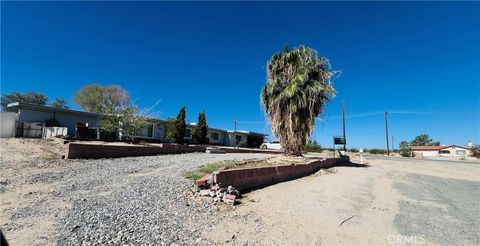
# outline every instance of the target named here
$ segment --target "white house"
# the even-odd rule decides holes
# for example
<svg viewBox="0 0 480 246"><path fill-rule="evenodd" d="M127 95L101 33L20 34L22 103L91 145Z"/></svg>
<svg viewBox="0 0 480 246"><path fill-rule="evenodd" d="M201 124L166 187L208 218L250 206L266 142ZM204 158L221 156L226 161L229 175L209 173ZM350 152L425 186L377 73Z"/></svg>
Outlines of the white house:
<svg viewBox="0 0 480 246"><path fill-rule="evenodd" d="M450 157L459 158L466 157L471 155L471 153L469 149L465 147L454 145L449 145L447 146L411 146L411 150L412 150L416 157Z"/></svg>

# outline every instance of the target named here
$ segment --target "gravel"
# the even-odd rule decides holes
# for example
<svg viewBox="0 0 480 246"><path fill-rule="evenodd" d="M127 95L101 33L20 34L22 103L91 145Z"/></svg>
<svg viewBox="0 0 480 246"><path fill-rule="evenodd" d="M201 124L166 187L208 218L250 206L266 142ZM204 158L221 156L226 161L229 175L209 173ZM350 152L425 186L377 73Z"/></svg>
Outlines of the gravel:
<svg viewBox="0 0 480 246"><path fill-rule="evenodd" d="M26 183L47 183L55 188L48 194L54 198L36 201L35 206L16 210L6 228L7 231L22 227L21 222L29 218L38 219L42 212L55 214L55 234L51 239L54 245L112 245L116 244L131 245L173 245L198 244L207 245L212 243L202 237L206 228L218 220L218 207L207 201L193 198L192 194L193 182L184 178L183 173L200 165L221 160L263 158L269 156L264 154L225 154L221 155L200 153L188 154L90 160L58 160L59 171L33 175L25 179ZM43 205L48 204L53 199L63 202L69 206L60 206L59 210L41 211ZM234 216L227 213L222 215L227 217Z"/></svg>

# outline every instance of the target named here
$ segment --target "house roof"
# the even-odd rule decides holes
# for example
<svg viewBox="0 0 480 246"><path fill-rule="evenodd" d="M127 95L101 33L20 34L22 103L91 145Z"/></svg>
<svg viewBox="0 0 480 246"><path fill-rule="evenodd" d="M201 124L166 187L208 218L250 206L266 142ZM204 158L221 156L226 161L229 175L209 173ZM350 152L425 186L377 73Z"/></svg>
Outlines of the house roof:
<svg viewBox="0 0 480 246"><path fill-rule="evenodd" d="M422 151L420 150L429 151L436 151L441 150L446 148L455 147L464 149L468 149L466 148L461 146L455 145L449 145L445 146L410 146L411 150L415 150Z"/></svg>
<svg viewBox="0 0 480 246"><path fill-rule="evenodd" d="M234 130L236 131L228 130L228 133L240 133L250 135L266 136L269 136L266 134L256 132L248 131Z"/></svg>
<svg viewBox="0 0 480 246"><path fill-rule="evenodd" d="M15 103L11 103L7 104L7 108L14 109L22 109L39 111L48 112L59 112L67 114L79 115L93 117L97 117L101 116L100 114L82 111L69 109L59 108L50 106L42 105L30 104L26 103L14 102Z"/></svg>

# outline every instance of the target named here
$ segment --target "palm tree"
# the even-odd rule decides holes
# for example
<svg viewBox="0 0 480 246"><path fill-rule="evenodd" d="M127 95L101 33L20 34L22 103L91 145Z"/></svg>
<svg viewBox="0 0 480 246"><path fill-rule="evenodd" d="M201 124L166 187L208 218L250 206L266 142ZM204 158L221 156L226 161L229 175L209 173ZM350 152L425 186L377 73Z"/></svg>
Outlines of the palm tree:
<svg viewBox="0 0 480 246"><path fill-rule="evenodd" d="M261 93L261 103L267 115L271 125L273 134L277 137L285 151L285 155L301 156L304 148L307 143L314 128L316 118L325 108L325 106L335 94L331 79L334 72L330 70L330 66L327 58L319 56L316 50L303 46L292 49L286 48L281 52L275 54L267 63L267 82Z"/></svg>

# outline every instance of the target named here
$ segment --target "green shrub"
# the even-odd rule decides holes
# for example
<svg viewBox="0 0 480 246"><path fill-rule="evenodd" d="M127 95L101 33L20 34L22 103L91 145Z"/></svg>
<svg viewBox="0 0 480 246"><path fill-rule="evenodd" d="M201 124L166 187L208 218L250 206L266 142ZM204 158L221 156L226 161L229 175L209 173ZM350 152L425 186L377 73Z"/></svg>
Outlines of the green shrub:
<svg viewBox="0 0 480 246"><path fill-rule="evenodd" d="M348 152L356 153L360 151L356 148L350 148L352 149L348 149Z"/></svg>
<svg viewBox="0 0 480 246"><path fill-rule="evenodd" d="M370 152L368 153L375 154L386 154L386 150L382 149L372 149L368 151Z"/></svg>
<svg viewBox="0 0 480 246"><path fill-rule="evenodd" d="M306 147L305 148L306 151L309 152L319 152L319 153L323 151L323 150L320 144L315 140L310 140Z"/></svg>

